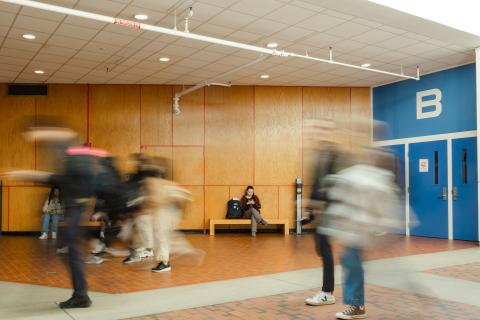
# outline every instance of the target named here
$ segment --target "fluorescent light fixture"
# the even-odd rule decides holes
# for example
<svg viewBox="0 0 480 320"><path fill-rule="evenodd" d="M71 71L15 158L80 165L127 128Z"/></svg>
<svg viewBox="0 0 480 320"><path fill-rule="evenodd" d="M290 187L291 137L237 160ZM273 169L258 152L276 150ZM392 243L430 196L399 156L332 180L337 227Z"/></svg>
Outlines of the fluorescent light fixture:
<svg viewBox="0 0 480 320"><path fill-rule="evenodd" d="M369 63L365 63L361 65L361 67L366 68L370 67L372 65Z"/></svg>
<svg viewBox="0 0 480 320"><path fill-rule="evenodd" d="M371 2L397 10L412 15L439 23L449 27L480 36L480 25L478 22L478 13L479 5L478 1L466 0L445 1L431 0L368 0Z"/></svg>
<svg viewBox="0 0 480 320"><path fill-rule="evenodd" d="M34 73L36 74L43 75L45 72L42 70L35 70Z"/></svg>
<svg viewBox="0 0 480 320"><path fill-rule="evenodd" d="M32 40L36 39L36 36L32 34L23 34L22 36L23 38L28 40Z"/></svg>
<svg viewBox="0 0 480 320"><path fill-rule="evenodd" d="M267 47L270 48L276 48L278 47L278 43L274 42L271 42L267 44Z"/></svg>
<svg viewBox="0 0 480 320"><path fill-rule="evenodd" d="M170 60L170 58L168 57L163 57L159 58L159 61L164 62L169 62Z"/></svg>
<svg viewBox="0 0 480 320"><path fill-rule="evenodd" d="M134 17L135 19L140 20L146 20L148 19L148 15L144 14L136 14Z"/></svg>
<svg viewBox="0 0 480 320"><path fill-rule="evenodd" d="M262 79L268 79L271 77L267 74L263 74L259 77Z"/></svg>

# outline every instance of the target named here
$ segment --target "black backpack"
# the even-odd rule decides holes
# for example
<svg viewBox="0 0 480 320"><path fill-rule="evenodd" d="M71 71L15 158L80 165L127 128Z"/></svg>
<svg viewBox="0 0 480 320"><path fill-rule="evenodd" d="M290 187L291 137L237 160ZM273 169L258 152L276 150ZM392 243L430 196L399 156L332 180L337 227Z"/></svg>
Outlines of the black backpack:
<svg viewBox="0 0 480 320"><path fill-rule="evenodd" d="M231 199L233 200L229 200L227 204L227 211L226 218L229 219L238 219L242 218L243 214L242 210L241 209L241 204L239 200L235 200Z"/></svg>

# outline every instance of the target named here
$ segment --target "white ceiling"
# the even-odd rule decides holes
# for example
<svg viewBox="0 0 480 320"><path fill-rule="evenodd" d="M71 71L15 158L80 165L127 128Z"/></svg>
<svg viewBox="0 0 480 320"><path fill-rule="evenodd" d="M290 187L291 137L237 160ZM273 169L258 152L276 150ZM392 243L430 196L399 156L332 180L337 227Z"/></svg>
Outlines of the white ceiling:
<svg viewBox="0 0 480 320"><path fill-rule="evenodd" d="M193 5L194 15L190 23L191 32L262 46L271 41L279 42L281 49L326 58L331 45L336 60L355 64L370 63L372 67L399 73L401 63L407 72L413 75L418 64L424 73L473 62L475 58L473 49L480 44L480 38L466 33L382 7L363 0L139 0L42 0L44 2L132 20L134 14L143 13L150 15L146 23L173 28L173 8L183 11L188 5ZM129 28L0 2L0 82L33 83L127 83L194 84L225 72L257 58L257 53ZM397 80L399 78L293 58L273 57L261 63L238 72L227 79L236 84L337 86L370 86ZM25 40L20 36L25 33L33 33L38 37L32 41ZM170 56L171 62L161 64L158 60L162 56ZM268 73L271 79L261 80L259 74ZM33 71L39 69L45 70L45 75L36 75Z"/></svg>

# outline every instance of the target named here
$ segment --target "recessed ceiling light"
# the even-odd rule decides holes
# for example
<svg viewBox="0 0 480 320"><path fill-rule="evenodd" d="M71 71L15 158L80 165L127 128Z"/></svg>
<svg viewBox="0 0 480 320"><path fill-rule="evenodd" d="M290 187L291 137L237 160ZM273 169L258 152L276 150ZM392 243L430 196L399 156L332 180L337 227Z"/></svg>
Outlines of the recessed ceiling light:
<svg viewBox="0 0 480 320"><path fill-rule="evenodd" d="M37 74L43 75L45 72L42 70L35 70L34 73Z"/></svg>
<svg viewBox="0 0 480 320"><path fill-rule="evenodd" d="M25 39L32 40L36 39L36 36L32 34L24 34L21 36Z"/></svg>
<svg viewBox="0 0 480 320"><path fill-rule="evenodd" d="M278 43L274 42L271 42L267 44L267 47L270 48L274 48L278 47Z"/></svg>
<svg viewBox="0 0 480 320"><path fill-rule="evenodd" d="M263 74L259 77L262 79L267 79L271 77L267 74Z"/></svg>
<svg viewBox="0 0 480 320"><path fill-rule="evenodd" d="M159 58L159 61L163 62L167 62L170 61L170 58L166 57L163 57Z"/></svg>
<svg viewBox="0 0 480 320"><path fill-rule="evenodd" d="M137 14L133 17L135 17L135 19L140 20L146 20L148 19L148 15L142 14Z"/></svg>
<svg viewBox="0 0 480 320"><path fill-rule="evenodd" d="M365 63L360 66L366 68L367 68L371 66L371 64L369 63Z"/></svg>

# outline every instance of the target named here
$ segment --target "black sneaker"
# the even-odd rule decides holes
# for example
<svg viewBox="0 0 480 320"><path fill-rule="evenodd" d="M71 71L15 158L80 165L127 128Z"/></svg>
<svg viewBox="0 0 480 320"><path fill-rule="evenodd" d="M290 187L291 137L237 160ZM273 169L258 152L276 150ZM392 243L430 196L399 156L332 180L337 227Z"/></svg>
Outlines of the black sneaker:
<svg viewBox="0 0 480 320"><path fill-rule="evenodd" d="M171 271L171 267L169 263L166 264L162 262L160 262L156 267L152 268L152 272L166 272Z"/></svg>
<svg viewBox="0 0 480 320"><path fill-rule="evenodd" d="M82 298L76 297L72 297L68 300L60 303L59 307L63 309L82 308L86 308L90 307L92 303L89 297Z"/></svg>

